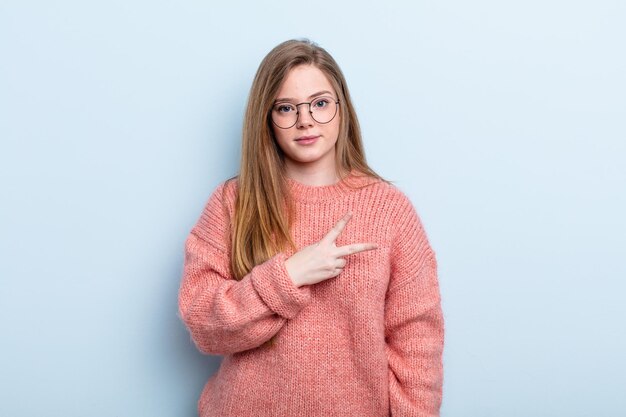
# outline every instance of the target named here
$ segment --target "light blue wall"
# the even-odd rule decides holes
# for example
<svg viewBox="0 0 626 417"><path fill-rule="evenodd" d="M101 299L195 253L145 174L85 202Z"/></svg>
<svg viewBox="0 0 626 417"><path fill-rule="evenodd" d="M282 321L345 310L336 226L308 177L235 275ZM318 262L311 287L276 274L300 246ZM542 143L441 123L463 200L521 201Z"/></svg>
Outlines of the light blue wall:
<svg viewBox="0 0 626 417"><path fill-rule="evenodd" d="M292 37L308 36L332 52L346 74L362 125L369 163L383 176L396 181L417 207L438 257L446 323L444 417L612 417L626 413L626 279L626 55L624 51L626 8L623 1L531 1L327 2L279 2L29 1L5 0L0 3L0 329L0 416L193 416L201 388L220 360L197 353L175 312L185 239L214 186L237 171L242 112L254 72L262 57L277 43Z"/></svg>

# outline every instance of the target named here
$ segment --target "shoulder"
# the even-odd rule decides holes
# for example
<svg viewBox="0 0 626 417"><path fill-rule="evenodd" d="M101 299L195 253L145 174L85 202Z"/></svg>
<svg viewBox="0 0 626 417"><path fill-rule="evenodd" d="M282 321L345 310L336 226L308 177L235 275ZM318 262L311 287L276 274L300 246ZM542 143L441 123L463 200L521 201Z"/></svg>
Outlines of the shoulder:
<svg viewBox="0 0 626 417"><path fill-rule="evenodd" d="M417 212L416 208L413 202L407 193L403 190L397 186L393 184L389 186L388 195L389 200L392 202L394 210L397 216L402 217L414 217L419 223L419 216Z"/></svg>
<svg viewBox="0 0 626 417"><path fill-rule="evenodd" d="M375 185L381 189L382 200L386 206L387 218L392 234L393 245L404 244L407 239L427 242L428 238L420 216L413 201L407 192L395 184L382 181L382 183Z"/></svg>
<svg viewBox="0 0 626 417"><path fill-rule="evenodd" d="M234 176L219 183L214 188L210 194L204 206L203 215L206 214L214 213L221 210L232 214L236 199L238 188L238 177Z"/></svg>
<svg viewBox="0 0 626 417"><path fill-rule="evenodd" d="M205 203L199 218L191 232L201 239L225 251L230 224L230 220L234 211L237 187L237 177L232 177L219 183L213 190Z"/></svg>
<svg viewBox="0 0 626 417"><path fill-rule="evenodd" d="M238 188L238 176L234 176L227 179L219 183L215 188L210 196L209 200L213 199L219 201L223 204L228 205L236 199Z"/></svg>
<svg viewBox="0 0 626 417"><path fill-rule="evenodd" d="M379 178L354 171L353 170L349 178L350 184L360 193L359 198L361 204L365 204L380 215L389 226L393 236L401 234L406 225L417 226L418 229L422 229L421 221L414 204L408 194L402 188L390 181Z"/></svg>
<svg viewBox="0 0 626 417"><path fill-rule="evenodd" d="M410 198L406 192L395 184L391 183L382 183L385 185L381 185L387 197L391 203L398 208L412 207L413 205Z"/></svg>
<svg viewBox="0 0 626 417"><path fill-rule="evenodd" d="M390 223L393 235L391 244L392 260L397 267L407 268L413 271L419 270L429 261L436 262L436 256L427 232L415 206L407 193L395 185L391 185L388 190L389 194L389 198L393 206L391 212Z"/></svg>
<svg viewBox="0 0 626 417"><path fill-rule="evenodd" d="M372 205L376 208L383 211L388 212L390 216L394 217L411 215L417 215L415 207L407 193L395 184L373 177L360 177L357 182L364 185L362 189L371 201Z"/></svg>

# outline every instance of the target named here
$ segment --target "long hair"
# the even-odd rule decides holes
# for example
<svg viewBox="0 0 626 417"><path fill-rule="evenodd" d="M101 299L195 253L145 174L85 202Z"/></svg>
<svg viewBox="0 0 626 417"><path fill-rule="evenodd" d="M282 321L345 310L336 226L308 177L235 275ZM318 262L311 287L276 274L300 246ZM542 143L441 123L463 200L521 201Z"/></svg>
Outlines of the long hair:
<svg viewBox="0 0 626 417"><path fill-rule="evenodd" d="M271 126L270 112L283 81L290 70L299 65L313 65L324 73L337 93L339 101L340 126L336 149L335 167L341 180L352 170L379 180L388 182L373 171L366 162L359 125L344 76L336 62L328 52L313 42L305 39L285 41L270 51L260 64L251 87L243 124L241 157L234 217L231 221L231 254L230 265L235 279L240 280L251 271L254 266L264 262L288 246L296 250L290 230L294 214L293 204L285 177L284 154L276 142Z"/></svg>

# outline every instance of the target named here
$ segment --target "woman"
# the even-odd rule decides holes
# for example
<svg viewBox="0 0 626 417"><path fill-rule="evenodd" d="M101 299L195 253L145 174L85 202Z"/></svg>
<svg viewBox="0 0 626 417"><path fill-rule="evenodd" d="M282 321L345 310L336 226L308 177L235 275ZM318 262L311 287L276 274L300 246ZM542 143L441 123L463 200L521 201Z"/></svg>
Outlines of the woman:
<svg viewBox="0 0 626 417"><path fill-rule="evenodd" d="M179 313L199 351L224 357L219 369L204 386L198 405L200 416L437 416L441 405L443 325L435 255L413 205L400 190L377 175L366 163L359 126L343 74L330 54L309 41L288 41L277 46L264 58L253 82L245 115L240 174L218 185L186 240L184 270L179 295Z"/></svg>

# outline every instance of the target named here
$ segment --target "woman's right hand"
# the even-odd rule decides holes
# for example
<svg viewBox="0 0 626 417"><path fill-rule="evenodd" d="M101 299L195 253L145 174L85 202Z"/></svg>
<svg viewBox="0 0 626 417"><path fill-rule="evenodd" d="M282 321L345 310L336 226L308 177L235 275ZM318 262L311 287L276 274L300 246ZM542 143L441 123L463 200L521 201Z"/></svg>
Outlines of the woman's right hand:
<svg viewBox="0 0 626 417"><path fill-rule="evenodd" d="M292 280L297 287L314 284L338 276L341 272L347 261L341 257L364 251L376 249L378 246L374 243L358 243L337 247L334 243L343 230L348 221L352 217L352 213L347 213L318 243L305 247L290 257L285 262L285 266Z"/></svg>

